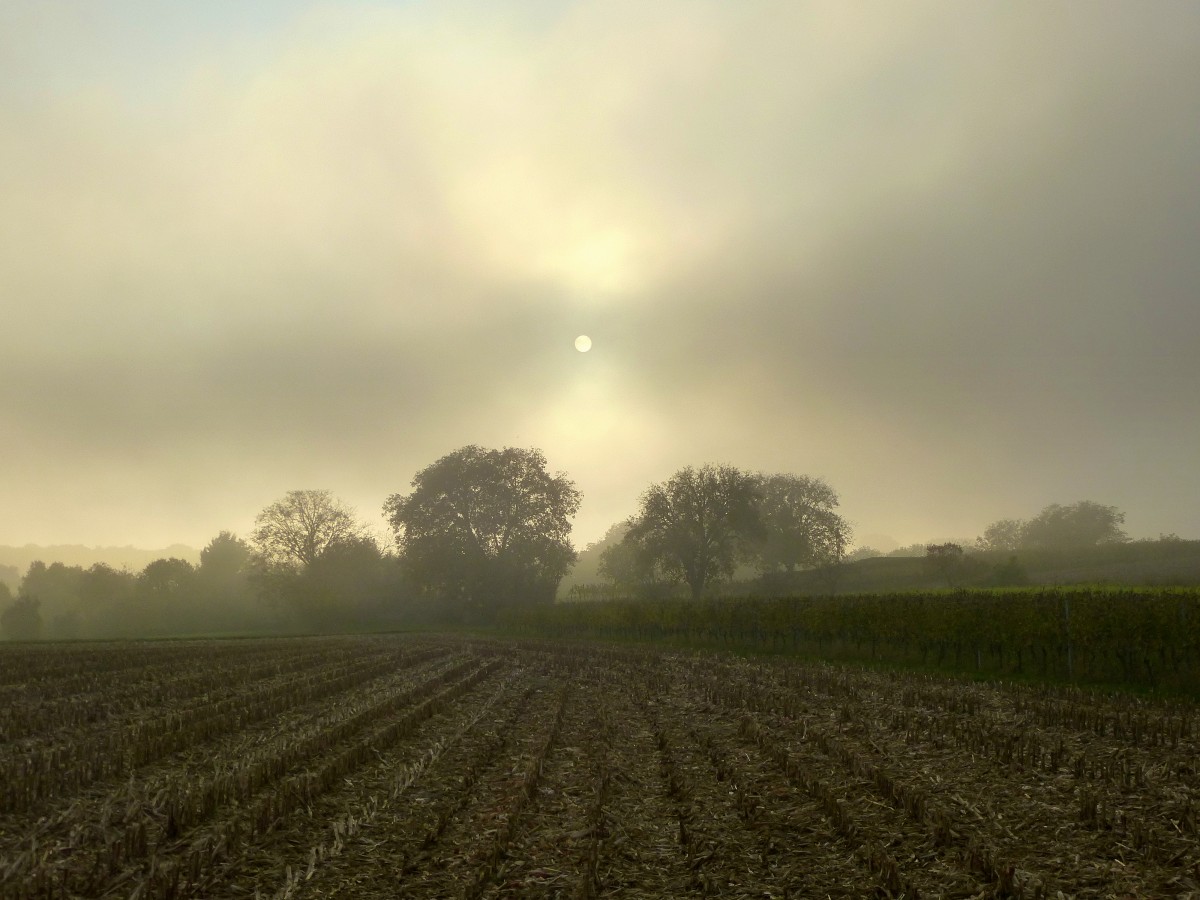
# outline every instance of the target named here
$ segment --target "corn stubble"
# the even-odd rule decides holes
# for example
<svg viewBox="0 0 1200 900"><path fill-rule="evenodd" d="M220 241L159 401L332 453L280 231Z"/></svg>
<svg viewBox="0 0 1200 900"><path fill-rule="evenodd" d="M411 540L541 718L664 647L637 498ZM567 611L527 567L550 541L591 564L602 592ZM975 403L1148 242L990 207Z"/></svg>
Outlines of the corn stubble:
<svg viewBox="0 0 1200 900"><path fill-rule="evenodd" d="M31 646L0 649L0 898L374 897L563 898L714 896L737 897L1200 897L1199 768L1192 706L1058 688L990 684L808 664L551 642L384 636L164 644Z"/></svg>

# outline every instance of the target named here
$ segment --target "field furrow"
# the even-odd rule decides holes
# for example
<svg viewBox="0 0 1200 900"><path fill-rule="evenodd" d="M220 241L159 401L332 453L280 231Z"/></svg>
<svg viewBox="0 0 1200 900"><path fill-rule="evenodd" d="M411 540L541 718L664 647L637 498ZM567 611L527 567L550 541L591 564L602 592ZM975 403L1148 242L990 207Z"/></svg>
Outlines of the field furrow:
<svg viewBox="0 0 1200 900"><path fill-rule="evenodd" d="M1197 748L1191 705L804 664L530 641L383 636L375 637L205 643L0 648L0 690L29 702L2 719L25 736L0 744L0 900L125 897L139 900L377 898L646 898L717 896L736 898L1200 898ZM77 678L80 665L112 679L110 692Z"/></svg>

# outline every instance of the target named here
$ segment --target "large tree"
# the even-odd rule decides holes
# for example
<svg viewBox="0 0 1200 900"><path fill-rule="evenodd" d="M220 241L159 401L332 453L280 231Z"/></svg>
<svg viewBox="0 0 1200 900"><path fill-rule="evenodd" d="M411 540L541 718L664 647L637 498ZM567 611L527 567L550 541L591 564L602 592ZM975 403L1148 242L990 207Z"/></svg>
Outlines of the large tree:
<svg viewBox="0 0 1200 900"><path fill-rule="evenodd" d="M836 511L839 502L836 492L824 481L818 478L788 474L774 474L757 476L757 487L761 497L759 506L765 537L760 549L760 564L764 572L787 571L836 564L844 557L850 536L850 526Z"/></svg>
<svg viewBox="0 0 1200 900"><path fill-rule="evenodd" d="M1025 530L1028 523L1022 520L1010 519L1002 519L990 524L976 541L977 548L986 551L1006 552L1010 553L1020 548L1023 544Z"/></svg>
<svg viewBox="0 0 1200 900"><path fill-rule="evenodd" d="M1051 503L1025 525L1022 532L1022 544L1027 547L1051 549L1065 549L1128 541L1128 537L1121 527L1126 515L1115 507L1085 500L1066 506Z"/></svg>
<svg viewBox="0 0 1200 900"><path fill-rule="evenodd" d="M260 562L270 568L304 571L332 546L346 542L353 542L368 536L366 527L357 519L354 510L342 503L329 490L294 490L278 501L265 508L257 517L251 541Z"/></svg>
<svg viewBox="0 0 1200 900"><path fill-rule="evenodd" d="M251 548L246 542L230 531L222 531L200 551L199 574L206 584L207 589L218 587L231 592L240 588L245 578L252 554Z"/></svg>
<svg viewBox="0 0 1200 900"><path fill-rule="evenodd" d="M571 522L582 497L568 477L548 473L544 455L536 449L507 448L495 451L470 444L441 458L414 476L411 493L390 495L383 510L393 529L409 575L423 590L478 616L487 617L498 606L524 602L551 601L559 582L577 557L569 539Z"/></svg>
<svg viewBox="0 0 1200 900"><path fill-rule="evenodd" d="M1115 507L1085 500L1068 505L1050 504L1031 520L1002 519L990 524L976 541L977 549L1009 553L1022 549L1060 550L1128 541L1128 537L1121 527L1126 515Z"/></svg>
<svg viewBox="0 0 1200 900"><path fill-rule="evenodd" d="M730 576L739 562L748 561L755 556L765 535L759 508L758 478L731 466L706 465L699 468L687 467L678 471L665 483L652 485L641 497L639 510L624 541L635 548L641 565L653 564L670 579L687 583L694 598L699 598L708 584L717 579Z"/></svg>
<svg viewBox="0 0 1200 900"><path fill-rule="evenodd" d="M596 574L610 582L619 594L636 596L647 599L669 596L679 578L667 574L659 560L638 532L632 532L637 519L630 519L611 528L606 538L607 543L601 551ZM616 539L608 540L611 535Z"/></svg>

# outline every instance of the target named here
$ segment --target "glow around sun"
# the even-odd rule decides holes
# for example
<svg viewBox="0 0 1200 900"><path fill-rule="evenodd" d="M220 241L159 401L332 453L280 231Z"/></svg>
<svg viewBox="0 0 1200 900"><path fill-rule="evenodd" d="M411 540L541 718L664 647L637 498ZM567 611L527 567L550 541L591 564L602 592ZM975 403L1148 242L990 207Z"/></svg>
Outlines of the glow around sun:
<svg viewBox="0 0 1200 900"><path fill-rule="evenodd" d="M588 335L580 335L575 340L574 344L576 349L581 353L589 351L592 345L592 341Z"/></svg>

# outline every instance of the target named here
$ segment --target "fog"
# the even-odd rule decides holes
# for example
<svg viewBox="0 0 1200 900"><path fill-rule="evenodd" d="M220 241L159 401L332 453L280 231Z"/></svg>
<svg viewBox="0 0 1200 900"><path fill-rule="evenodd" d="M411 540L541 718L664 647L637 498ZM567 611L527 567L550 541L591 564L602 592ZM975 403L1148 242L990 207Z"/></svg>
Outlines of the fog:
<svg viewBox="0 0 1200 900"><path fill-rule="evenodd" d="M683 466L711 462L820 476L834 486L857 533L899 543L978 535L989 522L1087 498L1123 509L1131 536L1200 535L1199 443L1200 215L1199 9L1190 2L822 3L665 3L614 2L320 4L205 4L204 10L145 3L9 2L0 8L0 289L7 341L0 355L1 544L203 545L222 528L247 533L260 509L292 488L328 488L370 518L423 467L461 445L537 447L584 492L574 538L582 546L634 511L641 491Z"/></svg>

